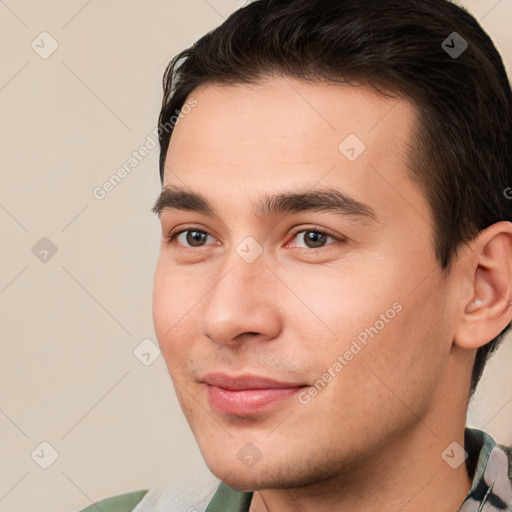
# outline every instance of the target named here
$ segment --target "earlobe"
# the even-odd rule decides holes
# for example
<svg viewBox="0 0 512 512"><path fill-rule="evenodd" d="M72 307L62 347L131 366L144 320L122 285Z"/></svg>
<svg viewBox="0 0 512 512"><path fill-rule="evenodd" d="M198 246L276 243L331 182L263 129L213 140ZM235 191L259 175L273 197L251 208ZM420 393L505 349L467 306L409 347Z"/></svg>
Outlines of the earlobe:
<svg viewBox="0 0 512 512"><path fill-rule="evenodd" d="M471 278L471 285L461 305L461 316L454 334L454 343L463 348L470 349L477 349L495 338L510 322L512 318L512 223L503 221L491 226L485 230L470 244L469 256L460 263L466 265L468 269L463 273Z"/></svg>

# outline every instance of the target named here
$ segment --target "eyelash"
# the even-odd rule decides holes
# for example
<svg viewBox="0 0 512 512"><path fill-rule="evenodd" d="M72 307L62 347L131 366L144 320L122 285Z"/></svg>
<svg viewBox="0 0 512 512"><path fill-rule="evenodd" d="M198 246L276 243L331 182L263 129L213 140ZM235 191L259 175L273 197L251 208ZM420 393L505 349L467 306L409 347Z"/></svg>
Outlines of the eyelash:
<svg viewBox="0 0 512 512"><path fill-rule="evenodd" d="M291 239L295 238L299 233L308 232L312 232L327 236L334 239L337 242L344 243L348 242L346 238L336 236L325 230L316 226L310 226L306 227L295 228L289 235ZM197 231L197 232L212 236L208 232L193 226L175 232L171 232L166 238L166 244L176 244L176 239L180 234L192 231ZM325 246L317 248L300 248L301 250L306 251L317 252L328 247L328 246L334 244L326 244ZM196 247L182 246L186 249L191 250L207 247L213 244L207 244L209 245Z"/></svg>

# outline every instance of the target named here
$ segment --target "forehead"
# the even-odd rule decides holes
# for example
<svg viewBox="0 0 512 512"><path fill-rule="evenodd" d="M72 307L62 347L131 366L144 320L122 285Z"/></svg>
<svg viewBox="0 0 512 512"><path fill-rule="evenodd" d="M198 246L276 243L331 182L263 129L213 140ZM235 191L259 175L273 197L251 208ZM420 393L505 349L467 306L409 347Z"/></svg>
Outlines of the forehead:
<svg viewBox="0 0 512 512"><path fill-rule="evenodd" d="M368 86L355 86L338 83L304 82L288 77L262 79L256 84L207 84L196 88L190 96L195 99L197 106L183 116L175 128L171 143L179 139L185 125L197 135L209 135L205 143L212 142L221 148L229 144L232 155L243 153L246 147L238 151L231 141L244 141L247 147L252 138L256 146L263 137L268 140L265 148L258 147L258 151L265 149L265 154L278 148L281 155L284 148L281 144L283 137L287 138L286 145L292 150L303 148L307 154L310 147L302 145L302 135L306 134L312 143L326 142L322 146L338 142L345 135L353 133L370 144L386 135L398 142L407 143L416 117L416 108L409 100L396 96L384 96ZM224 138L228 133L231 139ZM295 139L296 145L290 145ZM389 132L391 126L394 132Z"/></svg>
<svg viewBox="0 0 512 512"><path fill-rule="evenodd" d="M170 142L164 175L164 185L184 185L206 195L223 193L225 199L242 204L242 190L247 194L268 192L290 185L302 187L333 186L367 203L375 205L376 210L396 205L425 213L424 218L429 216L427 205L416 184L410 179L407 152L411 144L411 135L416 122L416 109L409 101L395 97L386 97L369 88L340 84L306 83L287 77L264 79L256 84L241 84L233 85L209 84L196 89L191 95L197 104L177 124Z"/></svg>

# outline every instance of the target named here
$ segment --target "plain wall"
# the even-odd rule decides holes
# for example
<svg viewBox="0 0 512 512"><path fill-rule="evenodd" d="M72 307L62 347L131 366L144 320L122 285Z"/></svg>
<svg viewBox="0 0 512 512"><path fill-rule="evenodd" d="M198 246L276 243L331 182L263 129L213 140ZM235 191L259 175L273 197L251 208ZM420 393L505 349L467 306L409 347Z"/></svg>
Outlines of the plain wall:
<svg viewBox="0 0 512 512"><path fill-rule="evenodd" d="M149 211L159 191L158 148L153 148L112 191L100 200L93 195L144 143L151 147L161 100L161 78L165 65L176 54L244 3L222 0L123 0L7 0L0 2L0 124L0 223L2 236L0 275L0 313L2 337L0 366L0 511L71 512L105 496L164 484L205 465L179 407L162 356L146 367L132 353L145 338L156 342L151 313L152 279L159 249L160 231L158 219ZM512 443L512 344L508 339L489 367L470 411L469 425L485 429L499 441ZM512 59L512 0L465 2L496 41L509 70ZM58 452L58 459L46 470L39 466L52 456L44 440ZM59 44L57 50L47 58L41 57L55 45L45 31Z"/></svg>

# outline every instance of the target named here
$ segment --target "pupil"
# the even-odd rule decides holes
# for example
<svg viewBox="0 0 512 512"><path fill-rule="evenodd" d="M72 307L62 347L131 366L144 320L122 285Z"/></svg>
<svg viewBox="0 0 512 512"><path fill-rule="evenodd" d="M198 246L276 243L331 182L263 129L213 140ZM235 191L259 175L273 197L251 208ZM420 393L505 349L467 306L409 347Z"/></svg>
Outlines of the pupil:
<svg viewBox="0 0 512 512"><path fill-rule="evenodd" d="M187 235L187 243L188 243L193 246L196 245L200 245L200 242L202 242L205 234L201 232L197 231L190 231ZM199 242L199 244L195 244L195 242Z"/></svg>
<svg viewBox="0 0 512 512"><path fill-rule="evenodd" d="M324 239L326 235L321 233L310 231L309 230L309 235L307 239L306 245L310 245L307 243L311 242L313 245L313 247L321 247L325 241Z"/></svg>

